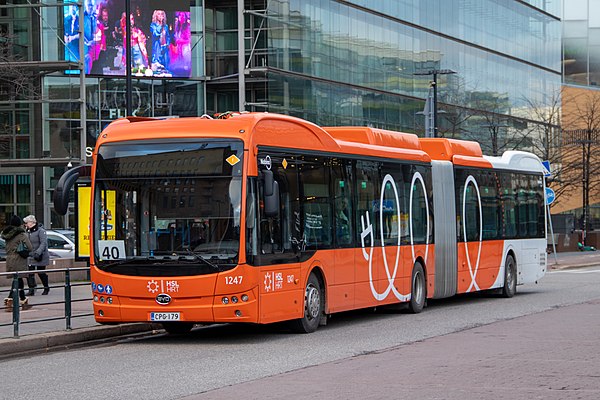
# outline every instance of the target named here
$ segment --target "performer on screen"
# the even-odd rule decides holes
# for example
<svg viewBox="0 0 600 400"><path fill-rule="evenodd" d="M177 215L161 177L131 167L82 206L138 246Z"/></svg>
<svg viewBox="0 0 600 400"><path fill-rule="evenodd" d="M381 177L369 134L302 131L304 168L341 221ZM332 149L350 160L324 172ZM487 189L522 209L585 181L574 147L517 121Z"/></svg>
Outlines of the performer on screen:
<svg viewBox="0 0 600 400"><path fill-rule="evenodd" d="M65 54L65 60L79 62L79 18L77 6L74 4L69 6L69 12L64 19L64 39L66 47Z"/></svg>
<svg viewBox="0 0 600 400"><path fill-rule="evenodd" d="M166 14L164 10L154 10L150 27L152 38L152 61L151 68L156 73L168 73L168 69L170 62L169 46L171 41L171 37L167 20Z"/></svg>
<svg viewBox="0 0 600 400"><path fill-rule="evenodd" d="M133 68L148 67L148 56L146 46L146 37L143 31L136 25L134 15L130 13L131 35L131 52L132 66ZM124 38L126 35L124 33Z"/></svg>
<svg viewBox="0 0 600 400"><path fill-rule="evenodd" d="M173 34L174 44L171 48L170 61L170 70L173 76L182 77L190 77L191 73L191 39L190 16L190 12L178 11L175 14L175 25Z"/></svg>

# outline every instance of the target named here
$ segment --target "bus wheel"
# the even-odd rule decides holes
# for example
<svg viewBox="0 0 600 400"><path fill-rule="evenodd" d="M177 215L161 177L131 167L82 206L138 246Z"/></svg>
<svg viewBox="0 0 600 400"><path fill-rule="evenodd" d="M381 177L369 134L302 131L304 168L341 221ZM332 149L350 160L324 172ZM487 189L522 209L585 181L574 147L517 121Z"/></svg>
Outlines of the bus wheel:
<svg viewBox="0 0 600 400"><path fill-rule="evenodd" d="M324 308L324 297L319 280L315 274L311 273L308 280L305 292L304 305L304 316L297 320L292 321L291 326L292 330L299 333L311 333L317 330Z"/></svg>
<svg viewBox="0 0 600 400"><path fill-rule="evenodd" d="M194 323L188 322L163 322L162 325L166 332L170 334L185 334L190 332L194 325Z"/></svg>
<svg viewBox="0 0 600 400"><path fill-rule="evenodd" d="M505 279L503 288L501 293L502 297L509 298L513 297L516 293L517 279L517 272L516 263L514 259L511 255L508 255L506 260L505 267Z"/></svg>
<svg viewBox="0 0 600 400"><path fill-rule="evenodd" d="M423 268L421 264L418 261L414 266L412 271L411 288L411 299L408 305L408 308L411 313L420 313L424 307L426 299L426 289L425 276Z"/></svg>

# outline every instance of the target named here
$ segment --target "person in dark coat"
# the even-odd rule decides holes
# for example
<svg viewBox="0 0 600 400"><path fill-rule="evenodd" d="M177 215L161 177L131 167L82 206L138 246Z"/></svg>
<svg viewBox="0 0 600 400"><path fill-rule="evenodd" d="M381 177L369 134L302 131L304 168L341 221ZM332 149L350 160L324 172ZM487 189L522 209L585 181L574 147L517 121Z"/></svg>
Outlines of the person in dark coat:
<svg viewBox="0 0 600 400"><path fill-rule="evenodd" d="M47 233L43 226L37 222L36 218L32 215L28 215L23 220L26 226L26 230L29 236L33 249L28 259L28 268L31 272L36 270L43 271L49 264L49 257ZM38 273L44 288L42 295L47 295L49 292L49 281L48 276L45 272ZM28 276L29 297L35 295L36 282L34 273Z"/></svg>
<svg viewBox="0 0 600 400"><path fill-rule="evenodd" d="M9 225L4 228L0 235L6 241L6 268L8 272L27 271L27 258L22 257L17 251L20 242L24 242L30 253L33 247L28 236L22 226L22 220L14 214L9 221ZM28 305L28 299L25 295L23 278L18 278L18 288L13 286L11 292L11 296L4 301L7 306L11 304L14 297L14 292L18 289L19 293L20 305L24 307ZM7 277L12 280L12 275Z"/></svg>

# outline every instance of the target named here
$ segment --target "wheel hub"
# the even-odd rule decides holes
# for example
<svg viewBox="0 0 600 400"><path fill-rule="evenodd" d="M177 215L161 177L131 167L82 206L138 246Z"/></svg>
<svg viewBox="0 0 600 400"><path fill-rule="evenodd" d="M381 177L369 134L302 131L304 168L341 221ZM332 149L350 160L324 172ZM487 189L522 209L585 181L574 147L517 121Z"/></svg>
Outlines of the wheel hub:
<svg viewBox="0 0 600 400"><path fill-rule="evenodd" d="M320 294L316 287L309 285L306 291L306 306L307 316L310 320L318 317L320 306Z"/></svg>

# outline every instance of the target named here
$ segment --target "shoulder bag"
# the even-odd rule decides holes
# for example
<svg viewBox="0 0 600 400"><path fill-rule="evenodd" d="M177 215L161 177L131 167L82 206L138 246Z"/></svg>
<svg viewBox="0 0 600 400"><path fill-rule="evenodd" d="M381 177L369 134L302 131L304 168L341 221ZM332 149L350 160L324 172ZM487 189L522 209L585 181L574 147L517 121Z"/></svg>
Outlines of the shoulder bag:
<svg viewBox="0 0 600 400"><path fill-rule="evenodd" d="M16 251L22 258L26 258L28 257L30 252L24 241L21 240L17 246Z"/></svg>

